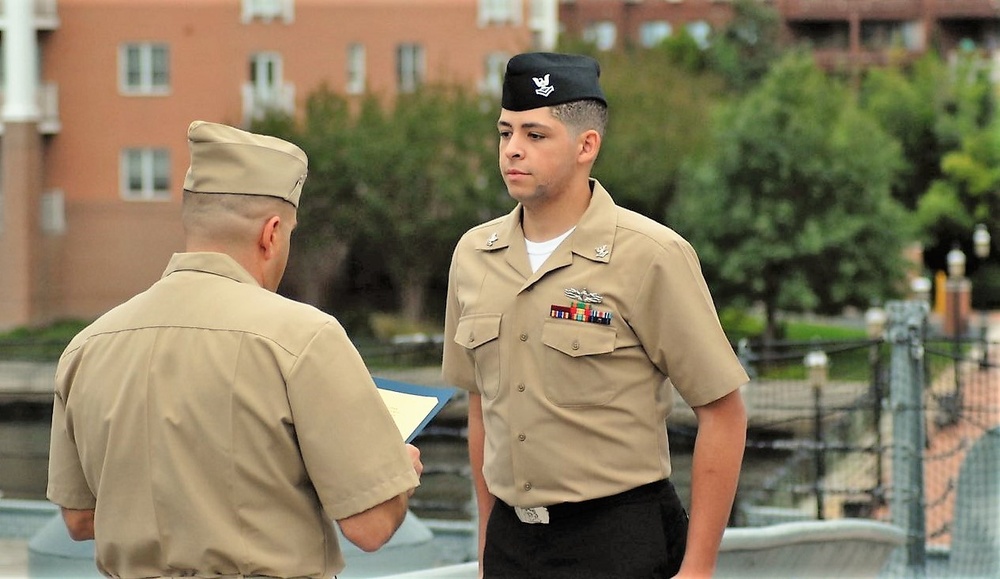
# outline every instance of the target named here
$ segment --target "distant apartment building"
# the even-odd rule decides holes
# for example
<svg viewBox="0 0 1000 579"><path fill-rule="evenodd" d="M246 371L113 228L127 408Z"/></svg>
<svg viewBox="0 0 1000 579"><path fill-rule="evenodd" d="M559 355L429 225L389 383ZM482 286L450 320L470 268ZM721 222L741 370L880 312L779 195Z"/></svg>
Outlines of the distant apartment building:
<svg viewBox="0 0 1000 579"><path fill-rule="evenodd" d="M607 50L615 47L628 46L651 47L683 29L701 44L706 44L711 31L722 26L731 19L732 11L730 2L723 0L560 0L559 18L563 31L568 37L582 39L592 43L600 50Z"/></svg>
<svg viewBox="0 0 1000 579"><path fill-rule="evenodd" d="M189 160L185 134L191 120L202 119L244 127L267 110L300 111L306 96L322 84L345 95L402 94L430 82L455 82L484 91L499 91L505 61L518 51L553 48L558 30L557 0L0 0L0 75L4 79L0 125L0 328L42 324L62 318L93 318L158 280L171 253L183 250L179 214L181 188Z"/></svg>
<svg viewBox="0 0 1000 579"><path fill-rule="evenodd" d="M960 48L975 49L995 61L1000 53L1000 3L993 0L840 0L833 2L814 0L774 0L773 4L780 14L791 38L797 41L807 41L813 46L818 61L827 68L882 65L892 62L912 60L933 48L946 55Z"/></svg>
<svg viewBox="0 0 1000 579"><path fill-rule="evenodd" d="M792 41L808 43L814 48L818 62L828 68L879 65L901 60L911 60L933 47L946 54L959 47L976 49L996 61L1000 52L1000 3L996 0L759 0L779 13L787 38ZM593 42L600 50L621 46L652 46L680 30L685 30L699 43L706 43L711 32L729 21L732 15L732 3L728 0L560 0L560 17L563 31L568 35Z"/></svg>

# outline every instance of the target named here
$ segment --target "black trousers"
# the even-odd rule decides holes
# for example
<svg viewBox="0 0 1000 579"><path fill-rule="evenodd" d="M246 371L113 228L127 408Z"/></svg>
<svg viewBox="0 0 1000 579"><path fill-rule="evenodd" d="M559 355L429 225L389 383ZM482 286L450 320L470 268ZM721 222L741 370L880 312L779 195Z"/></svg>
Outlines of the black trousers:
<svg viewBox="0 0 1000 579"><path fill-rule="evenodd" d="M641 486L614 496L578 503L568 503L549 507L550 524L530 524L521 522L512 508L498 499L488 519L483 564L485 579L668 579L677 573L685 552L688 517L672 484L666 480Z"/></svg>

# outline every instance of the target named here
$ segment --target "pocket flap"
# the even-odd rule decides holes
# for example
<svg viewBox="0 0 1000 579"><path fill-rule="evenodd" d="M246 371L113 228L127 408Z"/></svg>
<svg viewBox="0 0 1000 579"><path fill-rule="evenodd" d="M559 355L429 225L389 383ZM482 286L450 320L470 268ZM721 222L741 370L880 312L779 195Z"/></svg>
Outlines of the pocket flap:
<svg viewBox="0 0 1000 579"><path fill-rule="evenodd" d="M476 314L461 318L456 327L454 342L468 349L474 349L499 337L501 314Z"/></svg>
<svg viewBox="0 0 1000 579"><path fill-rule="evenodd" d="M617 331L614 327L578 322L557 321L547 320L543 327L542 340L544 344L569 356L574 357L609 353L614 351Z"/></svg>

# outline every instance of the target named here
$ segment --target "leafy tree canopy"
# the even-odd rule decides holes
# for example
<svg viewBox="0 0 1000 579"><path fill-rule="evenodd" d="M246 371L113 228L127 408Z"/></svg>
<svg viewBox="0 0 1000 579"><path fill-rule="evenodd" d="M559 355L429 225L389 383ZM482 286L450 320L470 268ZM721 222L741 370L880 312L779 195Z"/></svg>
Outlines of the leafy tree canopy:
<svg viewBox="0 0 1000 579"><path fill-rule="evenodd" d="M766 306L769 337L775 334L775 314L779 308L833 312L848 304L867 306L871 300L891 296L902 278L902 247L909 237L908 214L891 198L890 187L902 162L899 146L871 117L856 108L843 86L817 69L809 54L791 54L781 60L754 90L720 112L714 131L714 153L707 162L692 164L686 174L672 222L697 247L717 299Z"/></svg>

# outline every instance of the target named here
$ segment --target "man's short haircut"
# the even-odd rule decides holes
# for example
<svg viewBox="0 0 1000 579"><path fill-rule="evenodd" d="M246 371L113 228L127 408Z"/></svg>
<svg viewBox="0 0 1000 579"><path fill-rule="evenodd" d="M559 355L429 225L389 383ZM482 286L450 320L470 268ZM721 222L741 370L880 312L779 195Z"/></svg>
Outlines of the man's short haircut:
<svg viewBox="0 0 1000 579"><path fill-rule="evenodd" d="M271 216L280 215L284 218L294 217L296 208L281 198L262 195L201 193L183 190L182 223L186 234L195 236L202 239L210 239L229 244L238 244L253 240L263 225Z"/></svg>
<svg viewBox="0 0 1000 579"><path fill-rule="evenodd" d="M590 99L585 99L560 104L550 107L551 114L565 124L575 135L587 130L594 130L603 138L607 122L607 106L601 101Z"/></svg>

